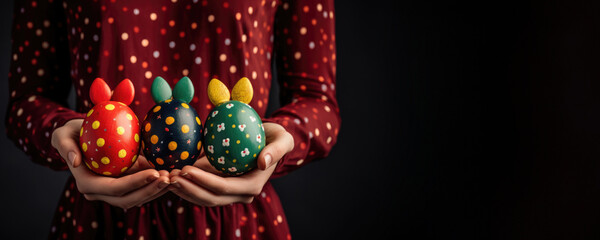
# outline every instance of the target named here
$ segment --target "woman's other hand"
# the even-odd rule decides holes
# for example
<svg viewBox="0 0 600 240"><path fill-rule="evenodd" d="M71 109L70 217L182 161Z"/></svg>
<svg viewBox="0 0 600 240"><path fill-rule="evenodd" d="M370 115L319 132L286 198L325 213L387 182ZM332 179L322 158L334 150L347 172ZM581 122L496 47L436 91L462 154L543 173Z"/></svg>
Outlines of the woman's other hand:
<svg viewBox="0 0 600 240"><path fill-rule="evenodd" d="M286 154L292 150L294 146L294 142L293 138L281 125L274 123L264 123L266 139L267 144L258 157L258 168L241 176L235 177L227 177L223 176L209 163L207 158L203 157L197 160L194 166L187 166L181 170L173 170L170 174L171 184L168 189L188 201L198 205L211 207L225 205L238 202L249 203L253 201L254 197L260 193L264 185L269 179L273 173L279 160Z"/></svg>

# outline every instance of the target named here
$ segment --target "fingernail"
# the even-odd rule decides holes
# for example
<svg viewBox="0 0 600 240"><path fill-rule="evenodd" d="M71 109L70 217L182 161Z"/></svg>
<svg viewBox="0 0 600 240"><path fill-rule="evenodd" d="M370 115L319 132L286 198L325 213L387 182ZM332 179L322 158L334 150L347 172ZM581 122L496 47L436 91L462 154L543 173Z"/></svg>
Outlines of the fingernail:
<svg viewBox="0 0 600 240"><path fill-rule="evenodd" d="M76 153L74 152L69 152L68 155L68 160L70 165L73 166L75 158L76 158Z"/></svg>
<svg viewBox="0 0 600 240"><path fill-rule="evenodd" d="M180 182L179 184L177 181L173 181L172 183L171 181L171 185L172 185L176 188L181 188Z"/></svg>
<svg viewBox="0 0 600 240"><path fill-rule="evenodd" d="M272 160L272 158L270 154L266 154L264 158L265 160L265 164L267 169L270 165Z"/></svg>
<svg viewBox="0 0 600 240"><path fill-rule="evenodd" d="M146 182L148 183L152 182L158 178L160 176L156 175L152 175L148 177L147 176Z"/></svg>
<svg viewBox="0 0 600 240"><path fill-rule="evenodd" d="M189 176L188 172L186 172L181 174L180 175L180 176L185 177L189 179L190 178L190 174Z"/></svg>
<svg viewBox="0 0 600 240"><path fill-rule="evenodd" d="M158 188L162 188L161 189L169 185L170 183L167 181L162 181L164 182L160 182L158 185Z"/></svg>

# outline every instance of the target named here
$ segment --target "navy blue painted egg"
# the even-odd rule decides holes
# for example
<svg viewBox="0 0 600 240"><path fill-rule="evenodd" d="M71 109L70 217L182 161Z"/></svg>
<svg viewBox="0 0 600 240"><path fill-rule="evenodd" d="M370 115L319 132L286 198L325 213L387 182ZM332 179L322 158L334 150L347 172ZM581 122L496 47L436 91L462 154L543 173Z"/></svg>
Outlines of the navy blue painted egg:
<svg viewBox="0 0 600 240"><path fill-rule="evenodd" d="M202 145L201 141L202 137L202 125L197 113L193 108L183 101L175 99L169 99L159 103L148 112L142 124L142 135L144 155L153 166L158 170L165 170L180 169L187 165L193 165L196 160L199 156Z"/></svg>

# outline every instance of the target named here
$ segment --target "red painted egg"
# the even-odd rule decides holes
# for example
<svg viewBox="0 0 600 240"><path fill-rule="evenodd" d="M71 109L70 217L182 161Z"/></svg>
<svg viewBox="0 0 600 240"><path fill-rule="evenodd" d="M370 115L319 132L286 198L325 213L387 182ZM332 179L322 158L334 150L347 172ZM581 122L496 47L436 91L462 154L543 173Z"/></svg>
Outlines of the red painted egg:
<svg viewBox="0 0 600 240"><path fill-rule="evenodd" d="M140 139L140 129L139 122L136 115L127 105L131 103L134 94L132 82L127 79L121 82L116 88L111 100L111 96L110 89L102 79L97 79L93 82L90 92L90 97L95 105L87 114L82 126L80 133L80 146L84 156L84 161L90 170L96 173L116 177L122 175L136 160L139 153Z"/></svg>

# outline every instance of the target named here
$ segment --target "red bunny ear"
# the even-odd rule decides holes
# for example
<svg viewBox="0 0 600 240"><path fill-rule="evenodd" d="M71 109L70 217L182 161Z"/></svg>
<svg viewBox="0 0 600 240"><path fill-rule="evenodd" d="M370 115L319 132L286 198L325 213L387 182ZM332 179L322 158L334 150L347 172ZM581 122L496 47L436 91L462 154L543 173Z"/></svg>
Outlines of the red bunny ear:
<svg viewBox="0 0 600 240"><path fill-rule="evenodd" d="M104 80L100 78L96 78L93 82L90 88L90 98L93 104L95 105L105 101L109 101L111 97L111 90L110 88Z"/></svg>
<svg viewBox="0 0 600 240"><path fill-rule="evenodd" d="M135 92L133 84L130 79L125 79L119 83L114 92L112 96L112 100L115 101L121 102L127 105L131 104L134 98Z"/></svg>

